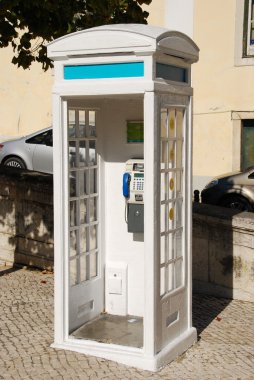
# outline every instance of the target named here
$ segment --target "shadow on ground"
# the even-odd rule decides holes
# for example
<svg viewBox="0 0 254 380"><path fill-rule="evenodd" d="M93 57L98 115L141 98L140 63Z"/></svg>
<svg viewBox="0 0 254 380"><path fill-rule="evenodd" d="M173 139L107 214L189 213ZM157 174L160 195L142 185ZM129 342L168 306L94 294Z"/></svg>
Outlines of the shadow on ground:
<svg viewBox="0 0 254 380"><path fill-rule="evenodd" d="M192 308L193 312L193 325L197 330L198 338L202 332L214 319L219 318L220 313L229 305L231 301L230 299L220 298L215 297L201 294L193 294L193 304Z"/></svg>
<svg viewBox="0 0 254 380"><path fill-rule="evenodd" d="M0 266L0 277L6 275L17 271L21 269L21 267L19 267L13 266L14 267L7 266L9 267L5 266Z"/></svg>

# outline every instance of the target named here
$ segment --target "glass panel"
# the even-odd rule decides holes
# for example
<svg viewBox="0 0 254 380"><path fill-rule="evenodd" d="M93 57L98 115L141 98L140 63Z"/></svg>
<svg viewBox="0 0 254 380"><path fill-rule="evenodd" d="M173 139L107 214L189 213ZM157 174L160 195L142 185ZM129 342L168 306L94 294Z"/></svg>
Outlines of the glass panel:
<svg viewBox="0 0 254 380"><path fill-rule="evenodd" d="M90 169L89 174L90 174L89 179L89 193L92 194L96 193L97 191L97 180L96 176L97 170L95 169Z"/></svg>
<svg viewBox="0 0 254 380"><path fill-rule="evenodd" d="M78 173L74 171L71 171L70 174L70 179L69 177L70 185L70 196L72 197L76 197L77 195L77 181Z"/></svg>
<svg viewBox="0 0 254 380"><path fill-rule="evenodd" d="M73 286L77 284L78 283L77 272L77 261L78 260L74 259L70 261L70 286Z"/></svg>
<svg viewBox="0 0 254 380"><path fill-rule="evenodd" d="M183 256L183 200L182 196L183 186L183 169L184 119L184 109L161 109L161 172L160 181L161 185L160 198L161 203L165 203L160 205L161 217L160 225L161 229L161 233L166 233L160 239L160 264L167 267L161 268L160 272L161 276L160 291L161 295L171 291L182 284L182 260L178 260ZM175 264L174 259L178 259ZM167 171L165 174L162 170Z"/></svg>
<svg viewBox="0 0 254 380"><path fill-rule="evenodd" d="M176 196L180 196L182 193L182 173L181 171L177 171L176 174Z"/></svg>
<svg viewBox="0 0 254 380"><path fill-rule="evenodd" d="M182 247L182 230L178 231L176 231L175 236L175 246L176 258L182 257L183 256Z"/></svg>
<svg viewBox="0 0 254 380"><path fill-rule="evenodd" d="M161 141L161 169L165 169L167 164L167 158L168 142L166 141Z"/></svg>
<svg viewBox="0 0 254 380"><path fill-rule="evenodd" d="M95 252L90 254L90 278L96 277L97 275L97 252Z"/></svg>
<svg viewBox="0 0 254 380"><path fill-rule="evenodd" d="M94 111L89 111L89 136L97 137L96 136L96 112Z"/></svg>
<svg viewBox="0 0 254 380"><path fill-rule="evenodd" d="M171 173L169 173L169 179L168 183L169 185L168 184L169 194L168 199L172 199L175 198L176 191L175 180L175 173L173 172Z"/></svg>
<svg viewBox="0 0 254 380"><path fill-rule="evenodd" d="M77 222L77 208L76 201L71 201L70 204L70 226L72 227L76 226Z"/></svg>
<svg viewBox="0 0 254 380"><path fill-rule="evenodd" d="M77 237L78 235L77 230L72 230L74 231L70 231L70 256L72 257L77 255Z"/></svg>
<svg viewBox="0 0 254 380"><path fill-rule="evenodd" d="M168 110L165 109L161 110L161 138L167 138L167 111Z"/></svg>
<svg viewBox="0 0 254 380"><path fill-rule="evenodd" d="M69 165L72 169L73 168L77 167L77 156L76 151L77 153L76 146L76 142L74 141L69 141Z"/></svg>
<svg viewBox="0 0 254 380"><path fill-rule="evenodd" d="M168 214L168 229L170 230L174 229L175 215L175 206L174 202L170 202L172 203L169 203Z"/></svg>
<svg viewBox="0 0 254 380"><path fill-rule="evenodd" d="M90 251L97 248L97 227L95 226L91 226L90 229Z"/></svg>
<svg viewBox="0 0 254 380"><path fill-rule="evenodd" d="M166 258L165 255L165 246L166 242L165 239L166 241L164 234L162 237L161 235L160 244L160 262L161 264L165 263Z"/></svg>
<svg viewBox="0 0 254 380"><path fill-rule="evenodd" d="M87 259L86 255L82 255L80 258L80 281L86 281L87 279Z"/></svg>
<svg viewBox="0 0 254 380"><path fill-rule="evenodd" d="M83 167L86 166L86 142L84 140L80 140L82 141L79 141L79 167Z"/></svg>
<svg viewBox="0 0 254 380"><path fill-rule="evenodd" d="M71 139L71 137L76 137L76 133L75 129L76 119L75 121L76 117L75 118L76 114L75 110L69 110L68 115L68 135Z"/></svg>
<svg viewBox="0 0 254 380"><path fill-rule="evenodd" d="M167 270L167 277L168 281L167 286L167 291L170 291L174 289L174 273L173 271L174 265L175 264L171 263L169 265L168 263Z"/></svg>
<svg viewBox="0 0 254 380"><path fill-rule="evenodd" d="M182 260L180 259L175 262L175 287L177 288L181 286L182 284Z"/></svg>
<svg viewBox="0 0 254 380"><path fill-rule="evenodd" d="M80 199L80 224L88 223L87 222L87 200L85 199Z"/></svg>
<svg viewBox="0 0 254 380"><path fill-rule="evenodd" d="M84 197L93 194L97 194L97 168L87 168L97 165L96 144L96 128L95 111L78 110L69 110L69 119L68 134L70 139L68 147L69 151L69 166L71 169L69 172L69 193L70 197L79 197L78 200L70 200L70 215L69 226L72 227L80 226L70 232L70 283L72 287L81 281L86 281L98 275L97 229L97 226L87 226L87 224L97 222L97 196L89 198Z"/></svg>
<svg viewBox="0 0 254 380"><path fill-rule="evenodd" d="M176 154L176 167L180 169L182 168L182 149L183 143L180 139L179 141L178 139L176 149L177 149Z"/></svg>
<svg viewBox="0 0 254 380"><path fill-rule="evenodd" d="M168 247L167 258L166 260L167 262L173 259L174 257L174 233L169 233L168 236Z"/></svg>
<svg viewBox="0 0 254 380"><path fill-rule="evenodd" d="M182 226L182 203L183 203L182 199L179 199L175 204L175 228L178 228Z"/></svg>
<svg viewBox="0 0 254 380"><path fill-rule="evenodd" d="M85 111L83 110L79 110L79 136L81 137L85 137Z"/></svg>
<svg viewBox="0 0 254 380"><path fill-rule="evenodd" d="M165 225L166 210L166 206L167 205L163 204L161 206L161 213L160 217L161 221L161 230L160 230L161 232L165 232L166 224Z"/></svg>
<svg viewBox="0 0 254 380"><path fill-rule="evenodd" d="M163 172L162 174L161 172L161 201L163 201L167 199L167 193L166 189L165 184L167 181L167 174Z"/></svg>
<svg viewBox="0 0 254 380"><path fill-rule="evenodd" d="M88 118L88 125L86 125L86 137L96 137L96 133L95 116L95 111L89 111Z"/></svg>
<svg viewBox="0 0 254 380"><path fill-rule="evenodd" d="M170 143L169 141L169 149L168 154L169 166L168 164L169 169L171 169L175 168L175 154L176 156L175 147L175 141L171 141Z"/></svg>
<svg viewBox="0 0 254 380"><path fill-rule="evenodd" d="M89 218L89 222L93 222L97 220L97 209L96 204L97 206L97 199L95 198L90 198L89 203L89 213L90 217Z"/></svg>
<svg viewBox="0 0 254 380"><path fill-rule="evenodd" d="M160 294L161 296L165 294L166 291L165 286L165 267L162 267L160 271Z"/></svg>
<svg viewBox="0 0 254 380"><path fill-rule="evenodd" d="M181 110L177 110L176 123L176 136L178 139L182 139L183 137L183 111Z"/></svg>
<svg viewBox="0 0 254 380"><path fill-rule="evenodd" d="M169 125L168 124L169 134L169 138L171 139L176 137L176 134L175 129L176 131L175 124L175 110L171 110L169 113L169 117L168 121Z"/></svg>
<svg viewBox="0 0 254 380"><path fill-rule="evenodd" d="M251 18L250 29L251 27L250 36L250 44L253 45L254 43L254 3L252 0L251 11Z"/></svg>
<svg viewBox="0 0 254 380"><path fill-rule="evenodd" d="M81 197L83 195L88 195L87 188L87 179L88 171L84 170L86 171L80 171L79 174L79 183L80 193Z"/></svg>
<svg viewBox="0 0 254 380"><path fill-rule="evenodd" d="M88 228L84 226L81 226L80 229L80 249L81 253L87 252L88 251L87 244L87 240Z"/></svg>
<svg viewBox="0 0 254 380"><path fill-rule="evenodd" d="M97 162L96 157L96 141L94 140L89 140L89 165L94 166L92 165L96 165Z"/></svg>

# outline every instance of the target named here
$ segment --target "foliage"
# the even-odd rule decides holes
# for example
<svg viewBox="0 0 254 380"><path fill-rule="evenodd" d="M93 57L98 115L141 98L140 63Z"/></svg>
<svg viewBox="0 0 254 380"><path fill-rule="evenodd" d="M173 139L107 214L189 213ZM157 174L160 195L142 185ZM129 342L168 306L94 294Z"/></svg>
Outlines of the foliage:
<svg viewBox="0 0 254 380"><path fill-rule="evenodd" d="M150 4L152 0L0 0L0 47L12 46L14 53L12 63L27 70L34 61L40 62L45 71L52 66L52 62L47 58L45 44L50 41L69 33L88 28L105 24L126 23L147 23L148 13L141 8L142 4Z"/></svg>

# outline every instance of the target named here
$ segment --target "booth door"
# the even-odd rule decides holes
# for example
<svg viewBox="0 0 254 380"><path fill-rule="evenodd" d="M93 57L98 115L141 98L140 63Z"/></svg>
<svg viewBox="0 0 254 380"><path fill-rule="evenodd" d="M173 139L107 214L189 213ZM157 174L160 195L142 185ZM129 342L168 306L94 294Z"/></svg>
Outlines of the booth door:
<svg viewBox="0 0 254 380"><path fill-rule="evenodd" d="M186 163L186 111L185 107L178 106L169 106L161 109L161 126L160 141L161 145L160 170L160 187L161 189L160 202L160 299L159 306L161 319L160 330L161 341L158 348L161 349L178 336L186 329L187 317L187 311L186 264L186 199L187 191L186 182L187 178Z"/></svg>
<svg viewBox="0 0 254 380"><path fill-rule="evenodd" d="M69 180L69 259L69 331L71 332L86 322L97 316L103 309L103 288L102 273L100 269L100 253L98 243L98 201L99 197L98 188L98 173L96 127L96 110L68 107L68 128Z"/></svg>

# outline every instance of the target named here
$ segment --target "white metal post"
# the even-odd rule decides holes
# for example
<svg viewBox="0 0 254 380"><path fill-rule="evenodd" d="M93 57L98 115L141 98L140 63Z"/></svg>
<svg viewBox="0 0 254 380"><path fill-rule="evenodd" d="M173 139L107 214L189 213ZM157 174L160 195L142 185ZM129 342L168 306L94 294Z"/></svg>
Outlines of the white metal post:
<svg viewBox="0 0 254 380"><path fill-rule="evenodd" d="M145 271L145 278L144 295L145 299L144 306L144 345L145 355L150 356L154 356L155 352L155 347L156 333L155 329L156 317L156 303L155 299L156 295L156 288L158 279L156 275L156 262L155 262L157 247L157 235L156 237L158 219L156 213L156 197L158 196L156 187L157 155L157 128L156 123L157 117L156 96L154 92L146 92L144 98L144 152L145 174L144 212L145 217L144 230L144 247L145 257L144 261Z"/></svg>
<svg viewBox="0 0 254 380"><path fill-rule="evenodd" d="M62 160L63 155L62 152L62 135L60 126L62 118L61 99L59 94L53 94L53 107L54 111L53 116L53 146L54 144L53 155L54 181L54 271L55 275L54 279L55 283L54 290L55 291L54 298L54 314L55 336L55 343L61 343L63 340L63 321L64 299L64 290L63 286L59 286L59 284L63 284L64 274L64 265L63 258L61 253L64 252L64 242L62 236L64 231L62 214L63 200L62 173L63 173Z"/></svg>

